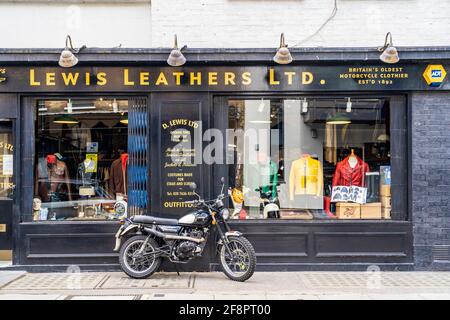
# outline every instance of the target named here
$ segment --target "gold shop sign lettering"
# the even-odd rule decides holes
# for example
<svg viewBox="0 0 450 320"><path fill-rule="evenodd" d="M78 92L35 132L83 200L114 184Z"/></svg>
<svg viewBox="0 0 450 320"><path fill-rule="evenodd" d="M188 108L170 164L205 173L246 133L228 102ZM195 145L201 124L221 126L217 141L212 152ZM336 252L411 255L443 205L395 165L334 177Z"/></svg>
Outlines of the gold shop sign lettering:
<svg viewBox="0 0 450 320"><path fill-rule="evenodd" d="M379 64L356 64L320 65L316 64L302 65L218 66L207 65L201 66L185 66L178 68L163 66L124 66L120 67L106 66L76 67L69 69L50 67L8 67L7 76L5 68L0 67L0 78L4 79L0 88L0 92L77 92L92 90L96 92L107 92L181 91L218 91L222 92L269 91L286 92L303 90L320 91L333 91L412 90L450 90L450 83L444 72L450 69L449 65L436 63L431 66L421 63L406 63L393 65Z"/></svg>
<svg viewBox="0 0 450 320"><path fill-rule="evenodd" d="M5 68L1 68L0 66L0 83L5 82L7 80L6 75L6 70Z"/></svg>

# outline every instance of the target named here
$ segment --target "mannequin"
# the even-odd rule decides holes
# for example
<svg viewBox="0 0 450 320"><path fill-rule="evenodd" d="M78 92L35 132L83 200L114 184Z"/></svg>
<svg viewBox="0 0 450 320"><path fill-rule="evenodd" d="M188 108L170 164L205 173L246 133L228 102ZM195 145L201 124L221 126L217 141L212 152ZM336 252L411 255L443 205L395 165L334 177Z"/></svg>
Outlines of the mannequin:
<svg viewBox="0 0 450 320"><path fill-rule="evenodd" d="M292 162L289 178L289 192L290 200L294 200L294 195L309 195L322 196L323 190L323 176L322 167L320 161L313 158L309 154L305 153L298 159Z"/></svg>
<svg viewBox="0 0 450 320"><path fill-rule="evenodd" d="M348 161L351 168L354 169L356 166L358 162L358 160L354 153L354 149L351 149L351 153L349 157L348 156Z"/></svg>
<svg viewBox="0 0 450 320"><path fill-rule="evenodd" d="M333 177L332 186L352 186L365 187L365 174L371 171L367 163L366 163L355 154L352 148L351 154L337 164L335 172Z"/></svg>
<svg viewBox="0 0 450 320"><path fill-rule="evenodd" d="M54 154L49 154L45 159L46 167L39 165L38 168L38 177L40 177L40 181L36 181L38 184L38 195L42 198L43 202L71 201L72 199L69 176L67 165ZM43 182L41 177L46 177Z"/></svg>

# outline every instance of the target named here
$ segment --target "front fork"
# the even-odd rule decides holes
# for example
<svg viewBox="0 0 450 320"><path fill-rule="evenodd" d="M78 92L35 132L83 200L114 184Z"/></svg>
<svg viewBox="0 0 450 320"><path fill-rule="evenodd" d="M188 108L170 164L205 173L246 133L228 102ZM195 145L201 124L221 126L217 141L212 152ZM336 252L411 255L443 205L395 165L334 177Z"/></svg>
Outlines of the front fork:
<svg viewBox="0 0 450 320"><path fill-rule="evenodd" d="M220 254L221 246L223 245L230 254L232 254L232 250L230 248L228 238L230 236L234 236L238 237L242 235L243 234L237 231L233 231L229 228L228 224L225 220L221 221L221 224L226 227L225 228L225 232L223 231L220 224L217 223L217 220L215 220L220 239L217 242L217 254Z"/></svg>

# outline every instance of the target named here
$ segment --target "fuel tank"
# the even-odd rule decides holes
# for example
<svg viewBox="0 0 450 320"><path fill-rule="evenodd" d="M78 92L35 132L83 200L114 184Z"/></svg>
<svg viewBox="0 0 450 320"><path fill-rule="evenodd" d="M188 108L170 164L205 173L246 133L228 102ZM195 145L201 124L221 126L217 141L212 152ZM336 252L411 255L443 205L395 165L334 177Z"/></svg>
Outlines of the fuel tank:
<svg viewBox="0 0 450 320"><path fill-rule="evenodd" d="M178 221L180 225L185 225L201 227L205 227L209 225L212 219L208 211L203 209L199 209L191 212L180 218Z"/></svg>

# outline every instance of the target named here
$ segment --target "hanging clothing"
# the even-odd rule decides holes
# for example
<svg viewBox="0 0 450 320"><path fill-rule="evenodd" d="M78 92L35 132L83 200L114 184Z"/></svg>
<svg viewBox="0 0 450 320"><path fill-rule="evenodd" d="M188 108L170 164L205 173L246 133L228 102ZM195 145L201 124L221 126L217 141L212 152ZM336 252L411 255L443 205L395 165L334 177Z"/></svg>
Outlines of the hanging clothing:
<svg viewBox="0 0 450 320"><path fill-rule="evenodd" d="M369 165L357 156L355 155L357 161L354 168L351 167L349 162L350 156L339 162L336 167L335 173L333 177L332 186L354 186L365 187L365 174L370 171Z"/></svg>
<svg viewBox="0 0 450 320"><path fill-rule="evenodd" d="M261 193L266 193L271 192L273 197L277 197L278 172L278 167L276 163L270 160L268 164L261 164L251 165L248 176L250 181L249 180L249 184L250 188L261 188Z"/></svg>
<svg viewBox="0 0 450 320"><path fill-rule="evenodd" d="M325 160L330 163L336 164L337 162L337 136L336 125L330 124L326 124L325 135L326 139L325 140Z"/></svg>
<svg viewBox="0 0 450 320"><path fill-rule="evenodd" d="M309 155L305 155L299 159L292 162L289 178L289 191L290 199L294 201L294 195L311 195L322 196L323 192L323 172L321 164L319 160L314 159Z"/></svg>
<svg viewBox="0 0 450 320"><path fill-rule="evenodd" d="M91 134L91 130L86 125L81 122L79 124L72 127L71 134L71 140L75 142L74 144L81 150L82 150L86 149L87 143L92 141Z"/></svg>
<svg viewBox="0 0 450 320"><path fill-rule="evenodd" d="M120 158L115 160L112 164L110 169L109 186L109 190L115 197L119 193L123 194L127 194L127 166L128 154L122 154Z"/></svg>

